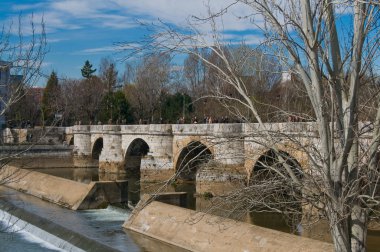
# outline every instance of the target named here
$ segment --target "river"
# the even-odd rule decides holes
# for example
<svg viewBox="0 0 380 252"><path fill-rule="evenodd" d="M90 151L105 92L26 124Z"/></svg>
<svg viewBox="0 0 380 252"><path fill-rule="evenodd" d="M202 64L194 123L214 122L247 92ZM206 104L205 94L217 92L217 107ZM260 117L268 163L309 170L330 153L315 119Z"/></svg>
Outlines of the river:
<svg viewBox="0 0 380 252"><path fill-rule="evenodd" d="M156 241L135 233L124 230L121 226L130 213L130 211L119 207L111 206L105 209L78 211L72 211L27 195L9 189L1 188L1 195L6 195L0 202L10 202L18 207L26 209L46 218L77 233L80 233L100 243L110 247L116 251L182 251L182 250ZM7 241L4 246L11 245L3 250L0 246L0 251L19 251L26 251L20 248L28 247L28 251L60 251L58 248L22 230L15 233L13 229L8 232L3 232L0 238ZM99 180L98 168L43 168L34 170L84 183L88 183ZM244 219L253 224L286 232L292 232L292 228L289 227L280 215L269 213L247 213ZM199 209L200 205L207 205L207 199L193 197L196 187L192 184L179 184L172 190L179 191L184 191L188 192L187 207L193 209ZM299 226L296 234L320 240L329 241L329 232L326 224L321 223L310 231L303 230L303 228ZM368 251L380 251L380 231L369 231L368 236ZM140 186L136 179L129 179L129 198L134 205L138 201ZM123 175L117 179L126 179ZM101 176L100 180L106 179Z"/></svg>
<svg viewBox="0 0 380 252"><path fill-rule="evenodd" d="M130 231L124 230L122 227L123 222L129 217L130 211L116 207L110 206L104 209L77 211L66 209L56 205L5 187L0 187L0 209L12 214L16 213L20 214L19 210L22 210L20 219L23 219L30 224L24 224L19 220L14 224L2 213L0 212L2 232L0 232L0 251L67 251L67 249L62 250L52 244L53 238L45 234L41 234L39 229L31 226L38 223L44 230L51 231L76 242L79 248L86 251L157 251L158 248L163 251L179 252L184 250L168 245Z"/></svg>

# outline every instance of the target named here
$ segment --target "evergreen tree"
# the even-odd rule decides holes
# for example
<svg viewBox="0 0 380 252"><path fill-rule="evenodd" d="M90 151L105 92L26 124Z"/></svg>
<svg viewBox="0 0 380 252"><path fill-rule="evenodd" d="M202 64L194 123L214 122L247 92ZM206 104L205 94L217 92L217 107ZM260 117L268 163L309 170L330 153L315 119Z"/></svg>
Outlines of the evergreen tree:
<svg viewBox="0 0 380 252"><path fill-rule="evenodd" d="M120 124L124 119L127 123L128 123L132 121L133 120L130 109L130 105L127 100L123 92L122 91L118 91L114 93L108 93L103 99L100 111L99 110L98 118L102 121L107 123L109 119L113 122L119 121Z"/></svg>
<svg viewBox="0 0 380 252"><path fill-rule="evenodd" d="M178 93L177 93L173 95L168 95L165 99L164 103L161 105L162 117L165 122L176 123L179 118L183 116L187 116L192 112L193 112L192 100L190 96L186 94Z"/></svg>
<svg viewBox="0 0 380 252"><path fill-rule="evenodd" d="M87 79L91 77L92 75L96 70L97 69L92 69L92 64L87 60L86 60L84 65L81 70L82 76Z"/></svg>
<svg viewBox="0 0 380 252"><path fill-rule="evenodd" d="M57 74L53 71L50 76L48 80L47 84L44 90L42 100L42 110L44 121L49 123L54 119L54 115L57 109L59 90Z"/></svg>

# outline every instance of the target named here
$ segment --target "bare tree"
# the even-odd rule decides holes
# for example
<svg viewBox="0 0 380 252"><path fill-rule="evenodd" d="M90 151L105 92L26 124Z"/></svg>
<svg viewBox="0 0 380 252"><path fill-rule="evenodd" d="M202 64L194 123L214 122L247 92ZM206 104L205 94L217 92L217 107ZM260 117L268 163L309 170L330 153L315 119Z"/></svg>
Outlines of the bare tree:
<svg viewBox="0 0 380 252"><path fill-rule="evenodd" d="M47 52L46 43L45 24L43 19L37 25L31 16L29 27L21 16L16 24L3 25L0 34L0 149L0 185L15 181L18 175L14 172L5 171L4 166L14 159L20 154L29 150L32 145L27 145L22 148L10 151L4 146L4 143L10 135L10 130L8 129L7 134L4 134L3 127L3 119L6 119L5 115L11 116L15 112L10 110L20 106L20 102L24 101L23 107L33 103L33 85L42 77L41 68L44 58ZM24 111L18 115L21 122L27 118L20 118L28 112L30 117L33 111L30 107L31 111Z"/></svg>
<svg viewBox="0 0 380 252"><path fill-rule="evenodd" d="M102 58L101 61L99 70L101 79L105 84L109 94L113 91L117 84L118 78L117 79L118 72L116 69L116 64L112 59L106 58Z"/></svg>
<svg viewBox="0 0 380 252"><path fill-rule="evenodd" d="M136 80L136 89L141 100L141 110L147 112L148 117L151 122L154 122L155 113L160 106L161 98L166 89L169 82L170 66L170 56L167 54L155 54L144 57L142 64L139 67L137 71Z"/></svg>
<svg viewBox="0 0 380 252"><path fill-rule="evenodd" d="M46 53L47 53L46 44L45 27L43 19L37 27L32 17L30 21L30 29L29 34L25 35L24 32L25 32L23 24L24 19L20 16L17 24L11 24L8 26L3 26L0 35L0 70L2 73L0 84L0 117L3 117L5 113L9 110L10 106L18 101L24 96L26 95L27 88L32 86L41 76L40 69Z"/></svg>
<svg viewBox="0 0 380 252"><path fill-rule="evenodd" d="M192 94L197 98L201 96L200 94L203 94L205 90L206 68L205 64L197 57L196 58L193 54L189 54L185 60L184 63L184 75L187 80L188 80L189 84L189 88ZM200 49L196 48L195 50L199 51L203 49ZM198 52L201 53L206 53L205 49L204 52Z"/></svg>
<svg viewBox="0 0 380 252"><path fill-rule="evenodd" d="M370 93L369 99L376 114L372 122L360 123L362 110L358 100L363 77L378 58L379 38L379 3L372 1L292 0L288 1L274 0L237 0L233 4L242 4L251 9L253 16L263 19L262 25L251 24L263 33L267 39L264 46L265 51L282 63L283 67L290 70L301 82L311 105L317 134L316 139L306 143L291 135L284 135L271 129L269 124L265 124L258 110L257 105L249 94L246 81L239 74L230 53L223 42L223 35L217 30L216 20L226 12L210 13L209 20L212 30L212 46L209 41L210 37L197 30L194 23L188 27L188 31L184 34L170 27L163 25L161 31L153 35L146 49L167 50L190 54L200 60L215 72L223 83L234 90L233 96L221 88L215 87L213 95L229 106L235 106L230 109L239 116L243 116L242 108L247 109L260 126L261 133L266 141L254 142L268 149L263 158L256 161L251 184L244 189L229 196L230 200L251 207L284 213L299 213L299 205L308 205L310 209L317 210L318 214L310 214L315 218L326 218L329 223L332 237L336 251L365 251L368 224L371 218L378 217L379 202L378 185L379 176L378 161L380 130L380 92ZM279 137L285 138L292 142L294 148L303 152L309 159L309 169L302 170L296 161L276 146ZM212 61L193 48L205 48L217 57L218 61ZM278 112L291 113L277 107ZM364 135L369 141L361 141Z"/></svg>

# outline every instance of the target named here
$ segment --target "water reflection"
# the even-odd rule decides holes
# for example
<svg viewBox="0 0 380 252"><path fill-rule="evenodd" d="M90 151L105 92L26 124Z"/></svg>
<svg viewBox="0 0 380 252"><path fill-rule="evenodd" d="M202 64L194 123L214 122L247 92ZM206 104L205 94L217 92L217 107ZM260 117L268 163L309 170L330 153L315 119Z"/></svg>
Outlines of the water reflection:
<svg viewBox="0 0 380 252"><path fill-rule="evenodd" d="M68 168L40 168L32 169L35 171L67 179L79 182L88 184L93 181L99 181L99 179L98 168L75 168L72 167Z"/></svg>
<svg viewBox="0 0 380 252"><path fill-rule="evenodd" d="M186 198L186 204L187 208L194 210L197 210L197 198L195 197L196 191L196 186L195 182L183 182L185 183L180 183L175 185L174 188L175 192L185 192L187 193Z"/></svg>
<svg viewBox="0 0 380 252"><path fill-rule="evenodd" d="M162 183L140 183L139 178L124 174L114 174L98 173L98 168L56 168L52 169L34 169L34 170L84 183L89 183L92 181L103 181L128 180L128 198L131 204L136 204L139 200L141 195L145 193L170 192L187 192L187 207L194 210L202 211L221 216L243 221L264 227L289 233L293 233L318 240L331 242L329 230L327 223L320 222L310 228L302 227L296 224L289 224L281 214L259 212L244 210L238 211L233 203L229 204L222 198L215 197L213 198L207 197L208 193L212 195L223 194L232 189L238 189L241 184L225 183L220 183L196 184L195 182L177 183L164 186ZM369 230L367 242L368 251L380 251L380 231ZM150 240L144 240L144 238L132 232L131 236L140 242L145 243L149 246Z"/></svg>

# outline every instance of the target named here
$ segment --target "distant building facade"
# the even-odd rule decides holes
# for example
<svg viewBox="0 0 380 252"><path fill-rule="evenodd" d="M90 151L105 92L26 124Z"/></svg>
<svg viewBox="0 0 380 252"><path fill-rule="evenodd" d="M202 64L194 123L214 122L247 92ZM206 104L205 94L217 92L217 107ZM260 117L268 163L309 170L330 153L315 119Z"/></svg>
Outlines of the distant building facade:
<svg viewBox="0 0 380 252"><path fill-rule="evenodd" d="M0 61L0 129L4 128L6 124L6 120L4 110L9 97L10 85L11 79L10 70L12 66L12 63L4 61Z"/></svg>

